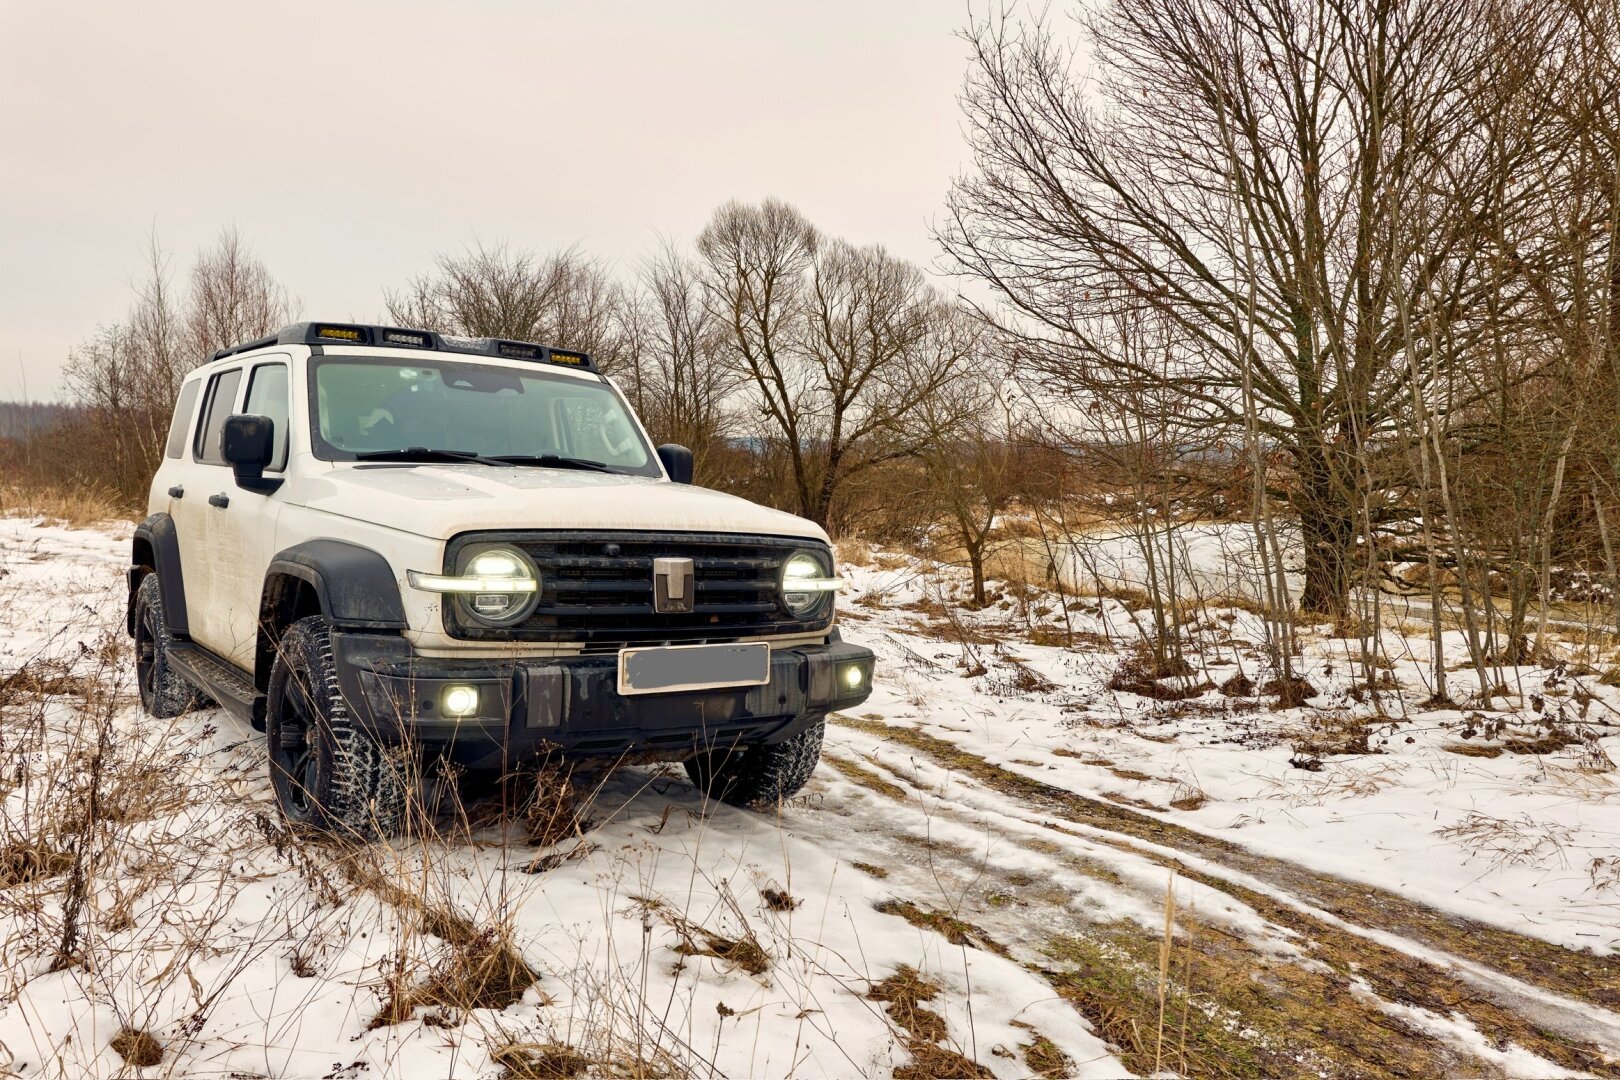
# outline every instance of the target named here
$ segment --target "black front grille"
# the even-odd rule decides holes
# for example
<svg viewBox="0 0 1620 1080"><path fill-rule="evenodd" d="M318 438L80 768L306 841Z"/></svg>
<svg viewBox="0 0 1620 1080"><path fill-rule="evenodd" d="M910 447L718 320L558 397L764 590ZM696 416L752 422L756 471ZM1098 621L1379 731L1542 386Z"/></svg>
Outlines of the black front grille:
<svg viewBox="0 0 1620 1080"><path fill-rule="evenodd" d="M481 640L583 641L588 651L612 649L627 643L725 641L740 638L816 631L827 626L831 618L831 597L808 619L792 616L779 603L780 566L796 551L815 551L829 568L832 556L824 544L801 539L692 533L547 532L467 533L454 539L447 550L446 573L456 573L459 555L468 545L508 544L524 551L535 562L543 582L535 609L521 624L497 628L480 625L454 602L445 603L446 629L453 637ZM691 613L670 614L654 611L653 561L664 556L693 559L695 594Z"/></svg>

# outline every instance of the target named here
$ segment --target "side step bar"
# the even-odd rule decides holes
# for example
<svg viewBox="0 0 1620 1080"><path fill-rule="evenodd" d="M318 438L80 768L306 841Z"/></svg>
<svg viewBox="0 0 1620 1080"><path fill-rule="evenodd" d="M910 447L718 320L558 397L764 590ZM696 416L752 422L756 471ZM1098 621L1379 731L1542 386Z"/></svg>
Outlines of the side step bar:
<svg viewBox="0 0 1620 1080"><path fill-rule="evenodd" d="M196 643L176 641L170 644L169 660L185 678L238 718L249 721L256 729L263 730L266 705L265 695L259 692L250 675Z"/></svg>

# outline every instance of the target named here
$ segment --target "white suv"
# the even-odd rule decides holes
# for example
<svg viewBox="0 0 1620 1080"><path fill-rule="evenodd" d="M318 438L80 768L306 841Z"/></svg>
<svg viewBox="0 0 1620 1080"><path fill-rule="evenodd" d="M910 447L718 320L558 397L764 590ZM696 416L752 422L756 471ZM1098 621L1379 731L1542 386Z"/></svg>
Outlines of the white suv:
<svg viewBox="0 0 1620 1080"><path fill-rule="evenodd" d="M812 522L691 484L691 452L671 444L655 449L623 397L586 355L517 341L453 338L424 330L309 322L219 353L184 380L146 517L134 534L128 613L145 709L166 717L213 700L267 732L271 776L282 813L295 823L371 837L395 832L422 766L444 759L472 769L508 769L546 755L685 762L695 783L737 805L785 798L804 784L817 762L826 712L864 701L871 685L873 653L842 642L834 625L835 570L826 534Z"/></svg>

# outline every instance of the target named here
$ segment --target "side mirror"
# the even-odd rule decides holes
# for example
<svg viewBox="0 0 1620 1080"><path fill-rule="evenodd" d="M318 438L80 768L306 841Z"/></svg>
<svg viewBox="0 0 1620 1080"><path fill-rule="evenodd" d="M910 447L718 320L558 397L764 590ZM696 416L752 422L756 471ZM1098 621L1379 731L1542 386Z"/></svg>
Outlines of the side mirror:
<svg viewBox="0 0 1620 1080"><path fill-rule="evenodd" d="M691 484L693 479L693 453L689 448L676 444L664 444L657 447L657 454L671 480L683 484Z"/></svg>
<svg viewBox="0 0 1620 1080"><path fill-rule="evenodd" d="M283 480L279 478L264 478L263 471L272 463L274 455L274 422L266 415L238 415L227 416L223 429L221 449L223 458L232 466L237 486L263 494L269 494L281 486Z"/></svg>

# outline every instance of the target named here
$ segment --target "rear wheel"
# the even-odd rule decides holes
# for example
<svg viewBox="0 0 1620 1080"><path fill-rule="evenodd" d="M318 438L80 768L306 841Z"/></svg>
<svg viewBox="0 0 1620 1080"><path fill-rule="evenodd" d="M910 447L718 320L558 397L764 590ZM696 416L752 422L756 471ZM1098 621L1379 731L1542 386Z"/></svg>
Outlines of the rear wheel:
<svg viewBox="0 0 1620 1080"><path fill-rule="evenodd" d="M408 795L416 781L405 753L387 751L357 724L339 688L331 647L330 626L323 616L310 616L295 623L283 635L271 675L267 701L267 744L272 785L283 816L293 824L362 840L396 835L404 826Z"/></svg>
<svg viewBox="0 0 1620 1080"><path fill-rule="evenodd" d="M172 638L168 629L157 575L149 572L141 581L136 594L134 626L135 664L141 703L148 715L158 718L171 718L206 705L208 700L174 669L170 661Z"/></svg>
<svg viewBox="0 0 1620 1080"><path fill-rule="evenodd" d="M808 782L819 761L825 725L825 719L818 719L811 727L787 740L773 744L712 751L688 760L685 767L694 784L711 797L736 806L773 806L791 797Z"/></svg>

